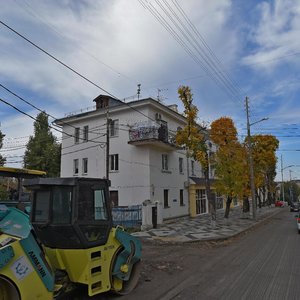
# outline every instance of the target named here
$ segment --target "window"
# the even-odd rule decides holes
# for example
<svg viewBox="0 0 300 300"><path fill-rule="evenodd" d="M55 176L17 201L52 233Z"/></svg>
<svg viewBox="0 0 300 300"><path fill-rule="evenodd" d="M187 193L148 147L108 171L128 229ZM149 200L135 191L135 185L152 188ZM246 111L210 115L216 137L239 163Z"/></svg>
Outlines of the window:
<svg viewBox="0 0 300 300"><path fill-rule="evenodd" d="M179 173L182 174L183 174L183 158L180 157L179 160Z"/></svg>
<svg viewBox="0 0 300 300"><path fill-rule="evenodd" d="M86 142L88 141L88 136L89 126L84 126L83 133L83 141Z"/></svg>
<svg viewBox="0 0 300 300"><path fill-rule="evenodd" d="M74 175L78 175L79 169L78 171L79 163L78 159L74 159L73 162L73 173Z"/></svg>
<svg viewBox="0 0 300 300"><path fill-rule="evenodd" d="M196 189L196 214L200 214L207 213L207 204L206 193L205 189Z"/></svg>
<svg viewBox="0 0 300 300"><path fill-rule="evenodd" d="M118 191L110 191L110 196L111 206L113 207L117 207L119 205L118 196Z"/></svg>
<svg viewBox="0 0 300 300"><path fill-rule="evenodd" d="M88 172L88 158L83 158L82 161L82 172L83 174L87 174Z"/></svg>
<svg viewBox="0 0 300 300"><path fill-rule="evenodd" d="M85 238L88 243L92 242L93 243L97 242L106 241L105 237L106 233L105 234L107 223L103 223L108 221L108 212L106 204L106 195L105 188L95 185L92 190L89 184L79 186L78 211L78 223L79 227ZM93 199L93 201L90 200Z"/></svg>
<svg viewBox="0 0 300 300"><path fill-rule="evenodd" d="M105 205L105 194L103 189L99 190L95 190L94 193L94 219L97 220L107 220L107 213Z"/></svg>
<svg viewBox="0 0 300 300"><path fill-rule="evenodd" d="M75 128L74 137L74 141L75 143L79 143L80 133L80 128L76 127L78 128Z"/></svg>
<svg viewBox="0 0 300 300"><path fill-rule="evenodd" d="M162 170L164 171L168 171L168 155L166 154L162 154Z"/></svg>
<svg viewBox="0 0 300 300"><path fill-rule="evenodd" d="M35 222L45 222L49 221L50 198L50 192L48 191L37 191L35 197L35 204L33 216Z"/></svg>
<svg viewBox="0 0 300 300"><path fill-rule="evenodd" d="M192 175L195 175L195 162L193 161L191 161L191 171Z"/></svg>
<svg viewBox="0 0 300 300"><path fill-rule="evenodd" d="M184 206L184 196L183 191L184 193L183 189L180 189L180 206Z"/></svg>
<svg viewBox="0 0 300 300"><path fill-rule="evenodd" d="M88 223L101 220L108 220L108 215L106 205L106 196L104 187L94 186L92 190L89 184L82 184L79 188L78 209L78 219L79 223L83 222L84 223ZM98 231L99 233L99 226ZM93 201L90 200L93 199Z"/></svg>
<svg viewBox="0 0 300 300"><path fill-rule="evenodd" d="M53 224L69 224L71 223L72 201L72 187L60 187L58 188L54 188L52 198L53 196L52 210L52 214Z"/></svg>
<svg viewBox="0 0 300 300"><path fill-rule="evenodd" d="M109 156L109 161L110 171L118 171L119 169L119 167L118 154L114 154Z"/></svg>
<svg viewBox="0 0 300 300"><path fill-rule="evenodd" d="M169 206L169 198L168 200L169 196L168 194L169 190L167 189L165 189L164 192L164 208L168 208Z"/></svg>
<svg viewBox="0 0 300 300"><path fill-rule="evenodd" d="M100 108L107 108L109 103L108 99L101 99L100 102Z"/></svg>
<svg viewBox="0 0 300 300"><path fill-rule="evenodd" d="M109 131L109 136L112 137L118 136L119 130L119 120L117 119L115 120L110 120Z"/></svg>

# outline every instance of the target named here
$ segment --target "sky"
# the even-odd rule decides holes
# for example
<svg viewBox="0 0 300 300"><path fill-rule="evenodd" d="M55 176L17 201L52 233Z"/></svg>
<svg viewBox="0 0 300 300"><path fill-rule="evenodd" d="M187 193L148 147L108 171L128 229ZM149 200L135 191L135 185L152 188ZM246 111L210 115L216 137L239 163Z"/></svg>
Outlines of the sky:
<svg viewBox="0 0 300 300"><path fill-rule="evenodd" d="M213 121L223 116L232 117L242 142L246 133L246 122L245 97L249 97L249 112L252 134L274 134L280 142L278 152L277 180L283 180L300 179L300 104L298 100L300 93L300 1L290 0L247 1L241 0L112 0L108 1L76 0L0 0L0 100L0 130L6 135L0 154L7 158L7 166L21 167L26 144L33 133L33 120L39 112L34 106L59 119L72 112L78 112L94 105L92 100L101 94L108 94L127 102L137 99L137 85L141 84L140 98L159 98L165 105L176 104L182 112L182 105L177 92L179 85L188 85L192 89L194 104L199 108L198 121L208 126ZM16 97L12 93L27 101L30 105Z"/></svg>

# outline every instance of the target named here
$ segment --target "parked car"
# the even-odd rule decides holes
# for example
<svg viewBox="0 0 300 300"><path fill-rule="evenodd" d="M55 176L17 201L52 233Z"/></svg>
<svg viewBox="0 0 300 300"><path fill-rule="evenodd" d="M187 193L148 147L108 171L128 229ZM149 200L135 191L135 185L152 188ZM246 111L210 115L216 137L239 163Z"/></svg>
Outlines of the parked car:
<svg viewBox="0 0 300 300"><path fill-rule="evenodd" d="M299 214L295 215L295 216L297 224L298 232L300 235L300 215Z"/></svg>
<svg viewBox="0 0 300 300"><path fill-rule="evenodd" d="M284 207L285 205L284 201L276 201L275 203L275 207Z"/></svg>
<svg viewBox="0 0 300 300"><path fill-rule="evenodd" d="M291 202L290 207L290 211L292 212L297 211L298 212L300 207L300 203L298 202Z"/></svg>

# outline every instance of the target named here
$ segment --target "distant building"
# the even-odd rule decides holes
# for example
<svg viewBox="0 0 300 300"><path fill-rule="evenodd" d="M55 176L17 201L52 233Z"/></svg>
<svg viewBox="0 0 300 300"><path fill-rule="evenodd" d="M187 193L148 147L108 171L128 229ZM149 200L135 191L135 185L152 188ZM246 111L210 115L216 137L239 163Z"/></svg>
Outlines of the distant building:
<svg viewBox="0 0 300 300"><path fill-rule="evenodd" d="M111 182L110 193L113 206L120 206L141 205L158 208L158 224L167 219L191 214L195 215L208 212L208 206L204 186L196 180L203 177L202 167L192 159L187 160L186 150L176 147L174 138L178 129L184 127L186 123L184 116L177 112L177 105L167 106L151 98L143 99L126 103L107 96L100 95L93 100L96 104L95 109L82 113L70 115L64 118L56 120L56 124L62 126L63 134L62 144L61 177L79 176L101 178L106 178L107 166ZM108 119L109 145L109 153L108 160L106 159L107 121ZM189 201L188 188L190 184L194 185L194 198ZM223 208L223 201L222 205L218 203L219 208ZM151 223L151 220L143 220L147 223Z"/></svg>

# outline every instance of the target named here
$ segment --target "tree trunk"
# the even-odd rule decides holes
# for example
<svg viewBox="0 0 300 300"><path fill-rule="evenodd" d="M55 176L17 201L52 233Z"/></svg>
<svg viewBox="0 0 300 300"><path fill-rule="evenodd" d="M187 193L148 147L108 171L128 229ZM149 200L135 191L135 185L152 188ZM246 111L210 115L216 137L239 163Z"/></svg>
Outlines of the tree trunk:
<svg viewBox="0 0 300 300"><path fill-rule="evenodd" d="M211 214L211 220L213 225L215 225L216 221L216 200L213 196L211 192L210 182L209 177L209 162L208 155L206 152L206 157L207 166L204 168L205 184L206 193L209 205L209 209Z"/></svg>
<svg viewBox="0 0 300 300"><path fill-rule="evenodd" d="M260 194L257 189L255 193L255 201L257 201L256 199L258 199L258 204L259 208L263 207L262 206L262 203Z"/></svg>
<svg viewBox="0 0 300 300"><path fill-rule="evenodd" d="M250 211L250 207L249 198L246 196L244 196L243 199L243 213L248 213Z"/></svg>
<svg viewBox="0 0 300 300"><path fill-rule="evenodd" d="M268 188L267 195L267 205L270 207L272 203L272 193L270 192L270 188Z"/></svg>
<svg viewBox="0 0 300 300"><path fill-rule="evenodd" d="M266 194L267 196L267 189L265 184L262 188L263 198L262 206L266 206L267 199Z"/></svg>
<svg viewBox="0 0 300 300"><path fill-rule="evenodd" d="M229 216L230 210L230 206L232 201L232 197L228 196L227 195L226 206L224 218L228 218Z"/></svg>

